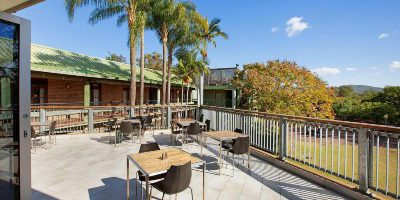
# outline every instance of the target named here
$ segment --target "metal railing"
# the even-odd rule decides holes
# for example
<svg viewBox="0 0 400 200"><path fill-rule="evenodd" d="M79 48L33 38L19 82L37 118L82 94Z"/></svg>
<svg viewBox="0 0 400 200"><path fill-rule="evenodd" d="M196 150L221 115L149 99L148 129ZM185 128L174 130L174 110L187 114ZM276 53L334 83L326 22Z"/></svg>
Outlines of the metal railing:
<svg viewBox="0 0 400 200"><path fill-rule="evenodd" d="M371 189L399 199L400 192L399 188L400 140L400 127L395 127L361 123L284 115L272 114L263 112L207 106L200 107L200 113L204 115L204 119L211 119L210 128L216 130L233 130L237 128L242 129L244 134L249 136L252 146L278 156L283 160L289 160L299 163L300 167L306 165L317 170L320 174L326 174L332 178L351 182L358 185L359 190L366 193Z"/></svg>
<svg viewBox="0 0 400 200"><path fill-rule="evenodd" d="M86 133L95 132L95 129L101 130L109 119L117 118L120 119L128 118L134 116L147 115L151 115L157 128L167 128L169 124L167 122L168 116L172 119L177 118L195 118L198 108L197 106L191 105L172 105L168 106L154 105L150 105L146 106L137 106L133 107L125 106L91 106L87 107L81 106L31 106L31 122L42 122L55 121L57 122L56 133L68 133L77 132ZM40 131L47 131L47 127L40 127Z"/></svg>

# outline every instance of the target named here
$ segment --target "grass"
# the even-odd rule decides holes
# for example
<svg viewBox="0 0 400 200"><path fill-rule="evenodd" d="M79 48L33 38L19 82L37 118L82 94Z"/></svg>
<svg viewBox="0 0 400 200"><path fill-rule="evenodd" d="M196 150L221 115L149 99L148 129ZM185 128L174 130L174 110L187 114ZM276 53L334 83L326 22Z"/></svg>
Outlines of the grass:
<svg viewBox="0 0 400 200"><path fill-rule="evenodd" d="M358 180L358 145L354 144L354 160L351 158L353 153L351 140L348 141L347 148L347 153L346 150L345 139L341 138L339 151L339 143L337 135L332 143L332 137L328 137L328 143L323 137L320 148L320 138L311 137L311 149L309 145L310 136L306 137L307 144L304 144L304 134L302 137L302 141L300 146L300 140L298 134L296 148L294 145L294 137L293 135L292 150L290 143L290 135L288 141L287 155L290 156L292 153L292 158L298 161L306 161L307 163L302 162L303 164L317 169L318 174L324 174L341 181L344 181L343 177L339 177L337 173L348 178L352 179L352 168L354 171L354 180ZM374 149L373 160L373 175L372 186L375 187L378 185L380 189L386 190L386 147L379 146L379 160L378 164L379 170L377 175L376 171L377 149L375 145ZM397 152L397 148L389 148L389 162L388 191L392 193L396 194L396 186ZM378 184L376 184L378 174ZM315 151L317 155L313 155ZM324 169L328 169L326 173ZM313 145L316 141L316 146ZM304 157L304 150L306 154ZM296 156L294 155L296 150ZM338 159L340 154L340 160ZM348 158L345 158L346 154ZM328 172L330 171L335 173ZM342 182L347 184L346 182Z"/></svg>

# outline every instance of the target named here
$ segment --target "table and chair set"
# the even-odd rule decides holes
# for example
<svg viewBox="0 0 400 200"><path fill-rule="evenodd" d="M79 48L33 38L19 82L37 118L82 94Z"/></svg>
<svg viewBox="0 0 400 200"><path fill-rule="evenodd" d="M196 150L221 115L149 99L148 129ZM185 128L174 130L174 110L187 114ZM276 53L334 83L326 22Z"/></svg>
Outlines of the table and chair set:
<svg viewBox="0 0 400 200"><path fill-rule="evenodd" d="M45 146L47 143L48 145L48 149L50 149L51 145L56 143L56 135L55 131L56 127L56 121L47 121L45 122L31 122L31 148L32 146L35 150L36 153L36 148L42 144L38 142L43 142ZM48 141L46 141L46 138L48 138ZM41 139L44 138L44 140Z"/></svg>
<svg viewBox="0 0 400 200"><path fill-rule="evenodd" d="M127 166L126 189L127 199L131 199L130 190L130 177L131 163L137 168L136 177L136 188L134 198L147 199L151 199L153 188L159 190L163 195L175 195L187 189L191 190L192 200L193 198L193 190L189 187L192 176L192 167L202 171L202 199L205 200L205 179L206 165L211 163L203 160L203 148L207 147L207 141L209 138L218 141L219 154L217 163L219 166L219 171L218 175L221 175L221 169L224 164L224 160L223 151L225 151L227 157L231 154L233 173L234 174L236 164L235 159L235 155L247 155L247 167L250 168L250 143L248 136L242 134L242 130L238 129L231 131L226 130L222 131L218 131L210 130L210 120L203 121L201 116L199 121L187 118L176 119L171 121L171 143L176 143L179 135L181 136L182 146L178 147L174 145L165 149L161 149L156 142L141 144L140 148L138 153L127 155ZM195 156L185 150L184 143L188 149L188 140L189 136L195 136L200 147L201 156ZM145 182L145 188L140 190L140 196L138 196L138 185L142 189Z"/></svg>

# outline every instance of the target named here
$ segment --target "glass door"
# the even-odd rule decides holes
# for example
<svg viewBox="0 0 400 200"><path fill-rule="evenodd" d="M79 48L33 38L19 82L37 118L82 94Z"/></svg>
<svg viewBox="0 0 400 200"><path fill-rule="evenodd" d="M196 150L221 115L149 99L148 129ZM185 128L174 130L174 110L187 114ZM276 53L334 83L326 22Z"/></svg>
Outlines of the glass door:
<svg viewBox="0 0 400 200"><path fill-rule="evenodd" d="M29 21L4 13L0 13L0 199L30 199L31 194L30 183L30 131L29 127L30 119L29 113L30 73L30 25Z"/></svg>

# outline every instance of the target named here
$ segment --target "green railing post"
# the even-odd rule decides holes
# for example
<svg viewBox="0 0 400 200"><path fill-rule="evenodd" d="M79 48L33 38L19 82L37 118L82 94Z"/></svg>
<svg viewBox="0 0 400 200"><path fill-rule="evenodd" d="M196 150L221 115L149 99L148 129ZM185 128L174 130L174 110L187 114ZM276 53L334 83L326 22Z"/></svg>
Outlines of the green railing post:
<svg viewBox="0 0 400 200"><path fill-rule="evenodd" d="M88 109L88 132L91 133L94 131L94 114L92 109Z"/></svg>
<svg viewBox="0 0 400 200"><path fill-rule="evenodd" d="M39 120L41 123L45 123L47 121L46 116L46 110L42 108L39 110ZM39 128L39 132L42 133L45 131L45 127L44 126L40 126Z"/></svg>
<svg viewBox="0 0 400 200"><path fill-rule="evenodd" d="M286 147L287 139L286 122L286 118L285 120L282 116L279 120L280 133L279 138L279 158L283 160L285 158L286 154Z"/></svg>
<svg viewBox="0 0 400 200"><path fill-rule="evenodd" d="M368 130L364 128L361 128L358 135L358 148L359 146L358 153L358 170L359 186L359 190L366 193L368 189L368 161L369 148L368 135Z"/></svg>

